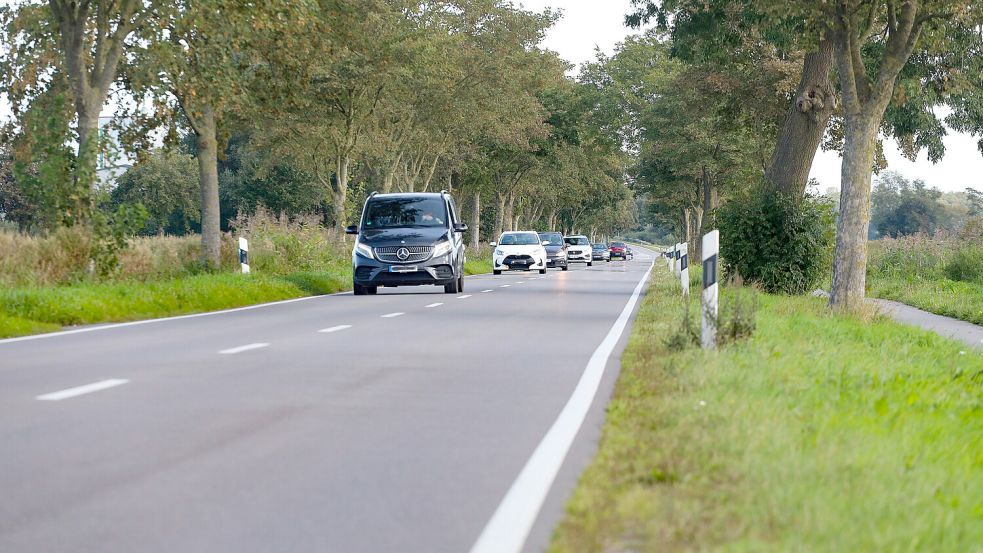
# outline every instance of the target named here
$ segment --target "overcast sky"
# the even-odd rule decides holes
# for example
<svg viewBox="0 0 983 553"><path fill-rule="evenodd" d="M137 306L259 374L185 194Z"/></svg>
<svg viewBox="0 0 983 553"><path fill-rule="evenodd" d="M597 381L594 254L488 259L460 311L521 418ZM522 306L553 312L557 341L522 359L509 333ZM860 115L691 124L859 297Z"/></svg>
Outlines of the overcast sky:
<svg viewBox="0 0 983 553"><path fill-rule="evenodd" d="M559 53L561 57L577 66L593 58L597 47L608 55L632 31L623 25L623 17L630 9L630 0L519 0L520 5L539 12L547 7L562 9L563 17L549 32L545 41L546 47ZM922 178L928 185L951 191L958 191L968 187L983 188L983 158L976 146L977 138L952 132L945 141L947 154L937 165L929 162L924 153L914 163L902 158L894 143L888 143L885 149L890 168L898 171L910 178ZM839 185L840 159L836 152L820 152L812 169L812 176L820 181L821 189ZM9 105L0 97L0 120L6 120L9 115ZM7 4L11 0L0 0L0 4Z"/></svg>

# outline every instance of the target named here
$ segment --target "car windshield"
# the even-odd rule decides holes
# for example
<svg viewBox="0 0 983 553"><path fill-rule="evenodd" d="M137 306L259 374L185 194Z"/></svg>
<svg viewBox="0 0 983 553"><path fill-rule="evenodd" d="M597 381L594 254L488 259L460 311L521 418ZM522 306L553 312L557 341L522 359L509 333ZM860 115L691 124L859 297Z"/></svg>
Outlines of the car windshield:
<svg viewBox="0 0 983 553"><path fill-rule="evenodd" d="M620 248L624 248L627 246L623 243L619 242L615 242L610 246Z"/></svg>
<svg viewBox="0 0 983 553"><path fill-rule="evenodd" d="M445 225L447 219L445 202L440 198L400 197L402 198L378 198L370 200L367 207L364 222L364 229L402 228L407 227L440 227Z"/></svg>
<svg viewBox="0 0 983 553"><path fill-rule="evenodd" d="M596 243L598 244L593 244L592 248L595 250L602 250L607 249L606 245L602 243Z"/></svg>
<svg viewBox="0 0 983 553"><path fill-rule="evenodd" d="M543 241L549 241L549 246L562 246L563 244L562 235L558 233L540 233L539 238Z"/></svg>
<svg viewBox="0 0 983 553"><path fill-rule="evenodd" d="M504 246L519 245L540 245L540 240L538 235L530 232L531 233L514 233L502 234L499 244Z"/></svg>
<svg viewBox="0 0 983 553"><path fill-rule="evenodd" d="M568 237L564 238L565 242L570 245L589 245L590 243L586 237L581 237L575 236L573 237Z"/></svg>

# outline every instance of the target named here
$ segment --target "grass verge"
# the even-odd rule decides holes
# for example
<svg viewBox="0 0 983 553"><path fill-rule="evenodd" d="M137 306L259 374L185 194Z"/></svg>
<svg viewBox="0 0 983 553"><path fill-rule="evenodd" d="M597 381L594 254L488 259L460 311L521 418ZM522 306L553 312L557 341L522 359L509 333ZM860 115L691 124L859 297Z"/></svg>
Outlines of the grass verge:
<svg viewBox="0 0 983 553"><path fill-rule="evenodd" d="M664 338L677 328L682 306L676 282L658 265L632 332L596 458L582 476L552 541L551 553L654 551L979 551L983 538L983 357L937 335L879 318L868 320L828 314L822 299L761 295L755 335L748 340L711 353L696 349L668 352Z"/></svg>
<svg viewBox="0 0 983 553"><path fill-rule="evenodd" d="M136 320L226 309L311 295L328 294L351 289L351 273L348 264L337 264L339 268L332 272L295 272L281 277L257 273L246 275L226 273L197 275L149 282L127 281L44 287L31 287L0 289L0 338L54 331L64 326ZM478 256L465 265L467 275L491 272L491 259Z"/></svg>
<svg viewBox="0 0 983 553"><path fill-rule="evenodd" d="M906 278L878 276L870 278L868 284L869 296L893 300L937 314L956 318L983 326L983 285L972 282L953 281L945 278L933 279Z"/></svg>

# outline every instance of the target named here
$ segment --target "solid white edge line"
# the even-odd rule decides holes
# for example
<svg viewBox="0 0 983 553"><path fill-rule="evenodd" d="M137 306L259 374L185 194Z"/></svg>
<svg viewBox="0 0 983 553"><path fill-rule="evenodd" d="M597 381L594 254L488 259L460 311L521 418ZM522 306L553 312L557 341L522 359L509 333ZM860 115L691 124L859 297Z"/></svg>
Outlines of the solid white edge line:
<svg viewBox="0 0 983 553"><path fill-rule="evenodd" d="M425 306L426 308L430 308L437 307L443 305L443 303L441 302L437 302Z"/></svg>
<svg viewBox="0 0 983 553"><path fill-rule="evenodd" d="M36 400L47 401L57 401L74 397L122 385L128 383L129 379L108 379L102 381L54 392L36 396Z"/></svg>
<svg viewBox="0 0 983 553"><path fill-rule="evenodd" d="M515 480L471 549L469 553L520 553L543 504L574 440L586 417L602 379L607 362L622 334L654 265L654 261L635 288L617 320L592 355L573 393L557 418Z"/></svg>
<svg viewBox="0 0 983 553"><path fill-rule="evenodd" d="M220 351L217 353L224 354L235 354L247 351L264 348L269 346L269 343L253 343L226 349Z"/></svg>
<svg viewBox="0 0 983 553"><path fill-rule="evenodd" d="M394 313L390 313L382 315L381 314L381 318L392 318L400 316L405 314L405 312L392 312Z"/></svg>
<svg viewBox="0 0 983 553"><path fill-rule="evenodd" d="M317 332L321 333L331 333L352 328L352 325L339 325L331 327L322 329Z"/></svg>

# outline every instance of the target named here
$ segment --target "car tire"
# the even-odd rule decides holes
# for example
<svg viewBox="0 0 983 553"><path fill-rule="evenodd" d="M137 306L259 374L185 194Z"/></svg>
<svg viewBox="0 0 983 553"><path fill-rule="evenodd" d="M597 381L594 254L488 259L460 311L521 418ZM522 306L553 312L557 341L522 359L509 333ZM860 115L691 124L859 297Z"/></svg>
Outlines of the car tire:
<svg viewBox="0 0 983 553"><path fill-rule="evenodd" d="M366 295L367 293L366 287L364 287L355 283L353 283L353 294L357 296Z"/></svg>
<svg viewBox="0 0 983 553"><path fill-rule="evenodd" d="M540 269L539 272L539 274L546 274L546 269Z"/></svg>
<svg viewBox="0 0 983 553"><path fill-rule="evenodd" d="M458 277L458 291L463 293L464 289L464 278L463 274Z"/></svg>
<svg viewBox="0 0 983 553"><path fill-rule="evenodd" d="M592 266L592 262L588 262L586 263L587 267L591 267Z"/></svg>
<svg viewBox="0 0 983 553"><path fill-rule="evenodd" d="M493 274L496 275L501 275L502 271L500 270L493 270Z"/></svg>
<svg viewBox="0 0 983 553"><path fill-rule="evenodd" d="M364 288L368 295L376 295L378 290L378 286L368 286Z"/></svg>
<svg viewBox="0 0 983 553"><path fill-rule="evenodd" d="M450 283L444 285L444 292L447 294L454 294L459 292L459 286L460 282L457 278Z"/></svg>
<svg viewBox="0 0 983 553"><path fill-rule="evenodd" d="M565 265L562 266L562 271L567 271L569 268L569 266L565 264Z"/></svg>

